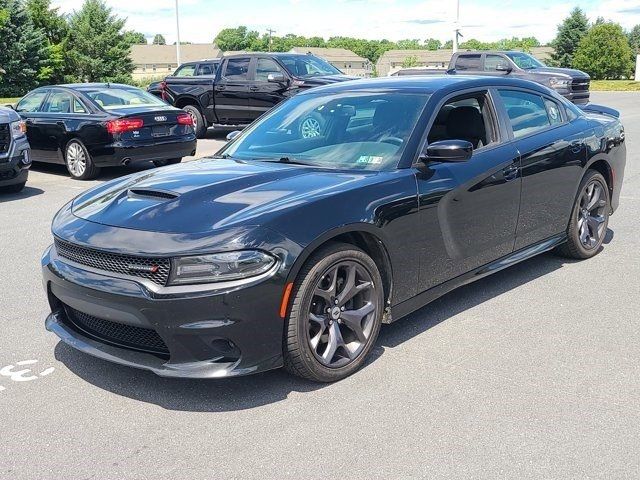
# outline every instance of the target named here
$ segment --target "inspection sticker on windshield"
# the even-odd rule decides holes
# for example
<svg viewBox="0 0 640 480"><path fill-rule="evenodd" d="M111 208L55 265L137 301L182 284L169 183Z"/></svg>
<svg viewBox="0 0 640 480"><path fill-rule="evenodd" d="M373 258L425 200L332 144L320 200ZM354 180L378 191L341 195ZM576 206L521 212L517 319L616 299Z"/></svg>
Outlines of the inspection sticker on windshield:
<svg viewBox="0 0 640 480"><path fill-rule="evenodd" d="M358 164L369 164L376 165L381 164L383 160L383 156L360 156L358 160L357 161Z"/></svg>

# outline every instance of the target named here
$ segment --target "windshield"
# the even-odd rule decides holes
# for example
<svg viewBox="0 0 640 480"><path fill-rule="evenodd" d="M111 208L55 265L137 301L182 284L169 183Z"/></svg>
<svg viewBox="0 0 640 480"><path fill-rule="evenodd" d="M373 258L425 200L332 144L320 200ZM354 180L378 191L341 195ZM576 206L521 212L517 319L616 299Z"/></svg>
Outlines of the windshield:
<svg viewBox="0 0 640 480"><path fill-rule="evenodd" d="M416 123L431 95L414 93L353 91L343 93L298 95L285 102L245 131L237 140L221 151L223 155L242 160L269 161L279 161L287 163L298 163L328 168L362 170L379 170L396 168Z"/></svg>
<svg viewBox="0 0 640 480"><path fill-rule="evenodd" d="M291 56L282 56L278 58L284 65L288 72L294 76L301 77L305 77L331 75L335 75L342 74L342 72L326 61L318 57L311 55L293 55Z"/></svg>
<svg viewBox="0 0 640 480"><path fill-rule="evenodd" d="M137 88L111 87L105 87L89 90L85 90L84 93L104 109L108 110L138 107L147 107L166 106L166 104L155 96Z"/></svg>
<svg viewBox="0 0 640 480"><path fill-rule="evenodd" d="M541 67L545 67L545 65L534 57L528 54L520 52L507 52L506 54L519 68L527 70Z"/></svg>

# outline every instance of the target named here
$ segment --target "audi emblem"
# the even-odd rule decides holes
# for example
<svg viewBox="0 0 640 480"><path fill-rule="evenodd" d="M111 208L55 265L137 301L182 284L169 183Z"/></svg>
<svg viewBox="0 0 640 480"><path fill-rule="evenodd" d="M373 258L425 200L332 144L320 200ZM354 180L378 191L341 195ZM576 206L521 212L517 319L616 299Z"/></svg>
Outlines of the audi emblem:
<svg viewBox="0 0 640 480"><path fill-rule="evenodd" d="M165 116L157 116L153 119L158 122L163 122L167 121L167 117Z"/></svg>

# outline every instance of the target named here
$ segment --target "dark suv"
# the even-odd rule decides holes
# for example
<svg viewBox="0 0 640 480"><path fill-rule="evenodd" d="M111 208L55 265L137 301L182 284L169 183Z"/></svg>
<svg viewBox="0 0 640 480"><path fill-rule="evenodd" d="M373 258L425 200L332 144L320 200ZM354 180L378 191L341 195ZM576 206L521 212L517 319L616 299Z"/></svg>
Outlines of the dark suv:
<svg viewBox="0 0 640 480"><path fill-rule="evenodd" d="M29 168L31 164L31 159L30 148L26 134L26 124L16 112L8 108L0 107L0 192L18 192L23 189L27 181Z"/></svg>

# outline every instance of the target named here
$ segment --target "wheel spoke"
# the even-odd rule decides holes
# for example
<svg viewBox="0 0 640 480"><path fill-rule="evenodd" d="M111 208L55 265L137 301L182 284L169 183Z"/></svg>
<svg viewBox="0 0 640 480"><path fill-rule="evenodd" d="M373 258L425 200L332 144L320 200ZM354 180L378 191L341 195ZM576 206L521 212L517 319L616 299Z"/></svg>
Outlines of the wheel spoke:
<svg viewBox="0 0 640 480"><path fill-rule="evenodd" d="M330 284L328 289L321 288L320 284L317 286L314 293L324 299L328 304L332 304L333 299L336 297L337 284L338 274L338 267L334 267L327 275L330 279Z"/></svg>
<svg viewBox="0 0 640 480"><path fill-rule="evenodd" d="M322 355L322 359L323 358L327 364L331 364L334 357L339 347L344 347L344 341L341 332L337 323L333 323L329 328L329 336L328 340L327 347Z"/></svg>
<svg viewBox="0 0 640 480"><path fill-rule="evenodd" d="M580 240L583 245L587 245L588 243L587 239L588 235L588 230L586 222L583 222L583 223L579 231L579 234Z"/></svg>
<svg viewBox="0 0 640 480"><path fill-rule="evenodd" d="M600 240L600 229L605 221L604 217L600 216L589 216L587 220L587 224L589 228L591 235L590 235L596 243Z"/></svg>
<svg viewBox="0 0 640 480"><path fill-rule="evenodd" d="M354 332L359 342L364 344L367 340L362 324L364 319L376 309L372 302L367 302L364 306L356 310L348 310L341 313L341 319L348 328Z"/></svg>
<svg viewBox="0 0 640 480"><path fill-rule="evenodd" d="M373 283L367 282L357 283L357 269L355 265L351 265L349 268L347 277L344 285L338 297L338 305L341 306L345 305L345 304L359 293L371 287Z"/></svg>
<svg viewBox="0 0 640 480"><path fill-rule="evenodd" d="M595 184L590 185L591 189L591 193L589 196L589 200L586 207L589 211L593 210L600 202L601 196L601 187Z"/></svg>

